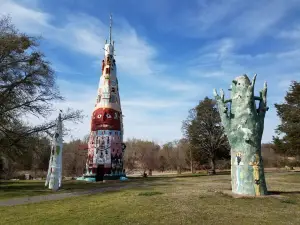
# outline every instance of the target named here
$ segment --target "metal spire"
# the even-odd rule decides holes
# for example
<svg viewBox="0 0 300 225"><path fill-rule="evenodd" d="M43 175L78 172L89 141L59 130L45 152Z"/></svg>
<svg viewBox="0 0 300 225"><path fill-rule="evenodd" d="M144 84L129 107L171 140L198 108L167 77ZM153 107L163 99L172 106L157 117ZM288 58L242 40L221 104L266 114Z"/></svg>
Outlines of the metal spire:
<svg viewBox="0 0 300 225"><path fill-rule="evenodd" d="M109 40L110 45L112 42L112 14L110 14L110 27Z"/></svg>

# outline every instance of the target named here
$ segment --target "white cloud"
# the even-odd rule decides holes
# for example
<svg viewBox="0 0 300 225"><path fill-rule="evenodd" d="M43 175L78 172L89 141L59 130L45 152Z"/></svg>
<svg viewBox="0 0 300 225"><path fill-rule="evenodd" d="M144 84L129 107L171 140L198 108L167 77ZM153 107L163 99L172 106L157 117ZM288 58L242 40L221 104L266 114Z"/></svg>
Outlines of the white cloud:
<svg viewBox="0 0 300 225"><path fill-rule="evenodd" d="M282 38L291 39L295 39L299 41L300 41L300 25L296 26L294 29L290 30L284 30L279 33L278 37Z"/></svg>
<svg viewBox="0 0 300 225"><path fill-rule="evenodd" d="M6 13L10 12L13 18L13 22L24 31L30 33L39 34L38 31L48 39L54 40L62 46L74 51L82 53L93 58L92 62L90 66L93 67L100 62L102 56L105 39L108 35L108 20L106 24L96 18L85 14L67 15L66 20L59 26L55 26L51 24L50 15L37 9L29 9L24 6L20 5L13 1L5 1L2 8L2 13ZM194 85L189 82L183 82L173 77L171 81L172 86L169 79L161 75L166 73L166 65L155 59L157 55L157 50L146 41L145 38L139 36L135 30L124 19L116 17L116 22L113 28L113 38L116 42L116 59L119 72L128 76L132 79L136 79L147 84L151 84L154 86L160 86L169 91L181 91L193 89ZM31 19L41 17L41 20ZM58 72L61 69L57 68ZM60 68L65 67L61 65Z"/></svg>
<svg viewBox="0 0 300 225"><path fill-rule="evenodd" d="M15 1L4 0L0 0L0 15L8 15L8 14L12 16L12 20L16 27L22 29L22 31L29 31L34 34L41 33L44 29L45 28L49 27L49 21L51 20L51 16L48 14L44 12L29 8L23 6L14 2Z"/></svg>
<svg viewBox="0 0 300 225"><path fill-rule="evenodd" d="M229 91L226 91L230 84L231 79L244 73L245 73L251 78L256 72L258 75L255 88L256 95L262 89L264 80L268 82L268 104L270 109L267 113L265 121L265 128L263 137L263 141L267 142L272 140L272 136L275 134L274 130L280 122L278 117L276 115L276 111L273 104L282 102L292 80L300 80L300 64L294 62L300 57L300 49L286 50L279 51L275 53L266 53L253 55L237 53L234 40L220 40L212 43L196 51L195 57L190 63L189 76L193 78L199 77L202 79L206 79L206 83L214 83L215 89L223 88L228 98L229 96ZM215 82L217 78L219 82Z"/></svg>
<svg viewBox="0 0 300 225"><path fill-rule="evenodd" d="M271 30L273 25L280 21L288 12L299 4L299 2L291 0L288 5L286 2L279 0L274 0L272 1L261 1L251 4L250 8L244 8L244 12L240 13L239 16L235 17L232 21L230 25L231 27L230 31L236 31L236 33L244 38L248 41L258 37L262 35Z"/></svg>
<svg viewBox="0 0 300 225"><path fill-rule="evenodd" d="M153 139L167 141L181 136L180 126L185 112L177 114L175 113L166 116L160 115L154 118L152 113L159 115L160 111L171 110L182 107L186 107L193 104L188 100L191 96L183 94L199 87L191 82L164 76L166 65L156 61L157 50L147 42L145 38L139 36L137 33L124 19L116 18L116 22L113 28L113 37L116 41L116 56L117 64L122 74L126 74L131 79L136 79L155 89L160 87L161 93L169 91L174 91L175 95L168 97L167 93L158 98L154 98L149 91L147 98L139 98L134 96L131 98L121 99L123 108L125 128L125 136L134 136L142 138ZM96 60L98 64L103 54L104 39L108 34L108 26L101 21L93 17L83 14L78 14L70 16L66 15L66 21L62 20L59 26L54 26L51 22L51 16L37 8L31 9L25 5L16 4L16 1L6 1L1 3L2 9L1 13L10 13L16 26L23 31L34 34L41 34L46 38L53 41L63 47L68 49L90 57L93 65ZM66 98L65 102L56 104L55 108L64 110L69 107L81 110L87 115L82 124L67 124L72 130L73 138L80 138L87 134L89 130L90 118L95 102L97 86L86 85L60 79L58 82L62 95ZM73 69L60 63L55 63L54 68L59 72L65 72L74 73ZM33 118L32 123L39 122ZM51 118L57 117L53 114Z"/></svg>
<svg viewBox="0 0 300 225"><path fill-rule="evenodd" d="M181 137L181 131L180 129L182 120L187 116L187 110L182 110L182 108L188 109L193 106L193 102L187 102L183 99L179 99L176 101L173 99L168 100L164 99L157 99L150 97L145 98L139 97L134 97L131 99L124 100L121 99L124 117L125 139L131 137L142 138L150 140L156 140L160 142L165 142ZM83 119L83 123L75 124L67 124L68 128L72 130L73 138L81 138L89 132L90 116L94 108L96 88L92 86L69 82L65 80L59 80L58 82L62 95L66 97L66 101L56 105L57 109L65 110L69 107L81 110L88 116ZM68 140L72 137L67 137L64 139ZM148 113L150 109L152 113ZM53 119L56 115L52 115Z"/></svg>
<svg viewBox="0 0 300 225"><path fill-rule="evenodd" d="M168 72L176 69L158 60L159 51L147 38L143 37L122 18L114 17L116 22L113 28L113 37L116 41L116 58L119 69L119 74L125 75L127 79L133 79L142 83L142 87L133 91L143 93L121 99L124 114L125 132L126 137L137 137L167 141L181 136L181 121L186 118L188 109L195 105L206 93L211 97L212 88L227 88L234 77L246 72L251 78L254 73L258 73L257 88L261 90L264 79L269 81L269 105L283 98L289 79L299 79L300 64L294 63L300 56L300 49L285 50L274 53L269 52L253 55L245 53L237 53L239 49L250 42L273 31L274 26L292 9L297 7L297 0L292 0L287 4L280 1L262 1L255 3L234 0L222 1L217 3L210 1L199 1L199 7L195 14L188 12L182 15L186 18L178 17L182 22L176 24L176 29L180 28L180 34L196 37L214 37L213 42L208 42L193 54L194 59L187 58L185 66L188 70L178 77ZM92 67L99 63L103 55L103 47L105 39L108 35L108 21L103 22L96 18L85 14L65 15L59 26L52 24L53 16L38 9L37 6L30 8L27 0L23 0L21 5L16 1L0 0L0 13L10 13L16 26L26 32L43 35L54 43L77 53L84 57L90 58ZM93 86L75 83L70 81L59 80L60 90L67 100L64 104L58 104L57 108L63 108L71 107L84 110L86 117L83 124L69 126L74 129L74 136L81 137L88 133L91 113L93 109L97 87L97 83ZM263 141L271 140L274 128L278 122L274 108L266 115L266 123ZM282 31L279 36L295 40L298 36L298 27L292 32ZM57 64L53 65L57 71L68 71L73 74L75 72L67 66ZM146 86L151 87L148 92L142 89ZM220 40L220 35L226 36Z"/></svg>
<svg viewBox="0 0 300 225"><path fill-rule="evenodd" d="M293 10L299 10L300 8L299 0L290 0L288 4L284 1L278 0L268 1L270 0L253 1L221 0L216 2L214 1L205 0L203 1L197 1L198 4L192 8L188 8L186 12L181 12L173 18L176 22L169 25L168 29L176 32L176 34L187 37L198 38L220 38L221 36L235 39L237 45L241 45L253 43L259 38L265 36L273 36L273 32L277 32L276 25ZM198 44L201 45L201 40Z"/></svg>

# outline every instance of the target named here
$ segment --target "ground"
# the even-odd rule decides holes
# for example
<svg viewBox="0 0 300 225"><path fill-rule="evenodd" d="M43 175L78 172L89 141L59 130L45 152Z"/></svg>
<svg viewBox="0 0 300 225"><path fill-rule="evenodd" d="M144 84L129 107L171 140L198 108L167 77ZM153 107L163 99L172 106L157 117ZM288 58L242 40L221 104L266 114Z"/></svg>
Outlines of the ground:
<svg viewBox="0 0 300 225"><path fill-rule="evenodd" d="M1 220L0 224L95 224L169 224L173 225L180 224L273 224L300 224L300 172L289 172L279 173L266 173L268 189L279 197L236 199L221 192L230 189L230 174L212 176L200 175L190 175L147 178L142 180L136 178L129 182L133 187L116 191L86 195L59 200L16 206L0 207ZM104 184L90 184L92 189ZM116 186L125 184L114 183Z"/></svg>

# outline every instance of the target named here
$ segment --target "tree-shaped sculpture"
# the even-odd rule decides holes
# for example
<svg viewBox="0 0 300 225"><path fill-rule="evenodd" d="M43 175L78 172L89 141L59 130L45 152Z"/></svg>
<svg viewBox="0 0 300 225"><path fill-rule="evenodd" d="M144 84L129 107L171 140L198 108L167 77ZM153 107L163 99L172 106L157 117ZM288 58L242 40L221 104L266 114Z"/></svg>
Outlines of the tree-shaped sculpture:
<svg viewBox="0 0 300 225"><path fill-rule="evenodd" d="M256 73L251 83L247 75L239 76L232 81L231 90L231 99L227 100L224 99L224 93L221 88L219 96L214 88L214 95L217 102L218 108L223 126L231 147L231 168L232 192L235 194L256 196L268 194L265 180L263 162L261 154L261 141L264 128L264 120L266 111L268 110L266 98L267 92L267 85L265 83L259 97L254 96L254 88L256 77ZM256 106L256 100L259 100L259 107Z"/></svg>

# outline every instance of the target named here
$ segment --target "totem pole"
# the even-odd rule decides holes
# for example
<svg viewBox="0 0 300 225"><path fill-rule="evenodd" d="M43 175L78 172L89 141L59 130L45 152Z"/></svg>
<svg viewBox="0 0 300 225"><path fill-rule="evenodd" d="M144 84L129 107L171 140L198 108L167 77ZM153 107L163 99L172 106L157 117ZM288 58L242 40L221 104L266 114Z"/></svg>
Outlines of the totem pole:
<svg viewBox="0 0 300 225"><path fill-rule="evenodd" d="M45 184L45 186L49 186L48 188L54 190L52 191L56 191L61 187L62 171L62 151L63 147L62 130L62 123L61 114L60 112L57 121L56 130L52 140L51 153L49 163L49 167L47 176Z"/></svg>
<svg viewBox="0 0 300 225"><path fill-rule="evenodd" d="M117 75L117 67L114 52L115 48L114 41L112 41L112 16L110 16L110 23L109 42L105 44L104 51L104 58L102 61L102 66L101 73L95 106L92 114L89 140L88 145L88 152L86 164L86 172L84 175L84 179L88 181L101 181L105 179L118 179L122 176L125 176L125 172L123 168L123 155L124 151L123 134L124 133L123 126L123 116L121 106L121 101L119 93L119 87Z"/></svg>
<svg viewBox="0 0 300 225"><path fill-rule="evenodd" d="M267 94L267 84L265 83L259 97L254 96L254 88L256 77L256 73L251 83L247 75L239 76L232 81L231 90L231 99L227 100L224 99L224 93L222 89L220 91L220 97L214 88L214 95L217 102L219 112L223 126L231 147L231 175L232 191L234 194L255 196L266 195L267 193L267 189L265 180L263 162L261 154L261 142L264 126L264 120L266 111L268 110L266 98ZM257 109L255 100L259 100L259 105Z"/></svg>

